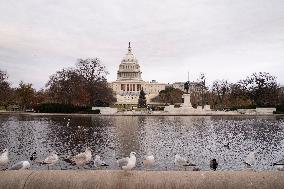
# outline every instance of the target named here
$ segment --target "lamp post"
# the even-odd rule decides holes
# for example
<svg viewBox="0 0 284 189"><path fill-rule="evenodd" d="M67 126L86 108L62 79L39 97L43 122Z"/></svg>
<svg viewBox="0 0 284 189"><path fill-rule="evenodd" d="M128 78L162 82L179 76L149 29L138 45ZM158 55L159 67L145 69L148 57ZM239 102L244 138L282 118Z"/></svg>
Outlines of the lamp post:
<svg viewBox="0 0 284 189"><path fill-rule="evenodd" d="M206 86L205 85L205 74L203 73L201 73L200 80L201 78L201 82L200 86L201 84L202 94L202 110L204 107L204 90Z"/></svg>

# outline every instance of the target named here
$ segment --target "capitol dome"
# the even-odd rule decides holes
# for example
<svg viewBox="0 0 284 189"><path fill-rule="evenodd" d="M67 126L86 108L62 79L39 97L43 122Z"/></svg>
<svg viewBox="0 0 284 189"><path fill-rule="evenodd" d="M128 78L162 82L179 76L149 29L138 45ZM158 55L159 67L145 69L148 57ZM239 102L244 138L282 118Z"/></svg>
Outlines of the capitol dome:
<svg viewBox="0 0 284 189"><path fill-rule="evenodd" d="M140 67L138 63L138 61L133 54L132 51L130 44L130 42L129 41L128 51L127 53L122 60L120 66L119 64L119 69L117 73L117 80L142 80L141 78L141 74Z"/></svg>
<svg viewBox="0 0 284 189"><path fill-rule="evenodd" d="M122 63L130 62L137 63L137 60L135 56L133 55L132 50L130 44L130 43L129 41L128 51L126 55L124 57L121 62Z"/></svg>

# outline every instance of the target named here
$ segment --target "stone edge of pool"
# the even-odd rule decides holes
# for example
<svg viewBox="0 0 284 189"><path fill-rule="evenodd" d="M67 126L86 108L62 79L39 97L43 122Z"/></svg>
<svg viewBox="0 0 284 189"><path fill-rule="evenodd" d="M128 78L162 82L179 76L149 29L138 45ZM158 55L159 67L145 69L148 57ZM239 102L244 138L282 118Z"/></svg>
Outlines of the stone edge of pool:
<svg viewBox="0 0 284 189"><path fill-rule="evenodd" d="M178 188L216 188L220 189L227 188L241 189L246 188L275 188L273 189L284 188L284 172L270 171L253 172L239 171L219 171L215 172L211 171L199 171L195 172L189 171L131 171L127 172L121 171L109 171L105 170L93 171L34 171L30 170L26 171L0 171L0 188L27 189L31 189L38 188L42 189L53 188L59 188L63 189L67 188L71 189L84 188L121 188L125 189L132 188L153 188L157 189Z"/></svg>
<svg viewBox="0 0 284 189"><path fill-rule="evenodd" d="M58 116L71 116L69 115L76 116L237 116L235 117L242 116L247 117L266 116L272 117L275 116L284 116L284 114L220 114L222 113L218 114L171 114L167 113L161 114L88 114L70 113L39 113L21 112L0 112L0 115L10 114L11 115L25 115L44 116L49 116L53 115Z"/></svg>

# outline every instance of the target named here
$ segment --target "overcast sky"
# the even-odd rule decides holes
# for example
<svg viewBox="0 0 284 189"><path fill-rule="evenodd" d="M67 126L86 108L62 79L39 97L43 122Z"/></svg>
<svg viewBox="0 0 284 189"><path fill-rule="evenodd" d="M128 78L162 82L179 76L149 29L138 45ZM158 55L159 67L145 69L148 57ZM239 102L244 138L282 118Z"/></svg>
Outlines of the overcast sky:
<svg viewBox="0 0 284 189"><path fill-rule="evenodd" d="M108 81L116 80L116 73L121 60L127 51L128 41L132 43L133 51L141 66L143 80L149 81L155 79L160 82L167 83L187 80L187 72L190 72L190 80L196 79L201 72L205 73L209 82L218 79L227 79L232 82L242 79L254 72L265 71L277 76L279 82L284 85L284 0L178 0L173 1L161 0L79 0L0 0L0 69L8 72L10 80L15 87L21 80L32 83L38 89L44 87L50 75L65 67L73 67L78 58L99 57L109 72Z"/></svg>

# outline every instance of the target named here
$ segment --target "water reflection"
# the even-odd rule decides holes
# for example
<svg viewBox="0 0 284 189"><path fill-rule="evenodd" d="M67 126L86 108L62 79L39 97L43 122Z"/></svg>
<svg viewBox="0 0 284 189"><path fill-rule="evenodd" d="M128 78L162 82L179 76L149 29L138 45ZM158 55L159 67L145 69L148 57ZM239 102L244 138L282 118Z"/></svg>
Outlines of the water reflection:
<svg viewBox="0 0 284 189"><path fill-rule="evenodd" d="M132 150L137 153L137 169L143 169L142 161L147 152L152 152L157 160L153 170L173 170L177 168L174 165L174 155L179 154L187 157L195 163L203 170L209 170L209 160L215 157L219 163L220 170L243 170L243 159L252 151L257 151L256 158L256 169L261 170L273 170L272 163L283 158L284 154L284 117L279 116L275 117L229 117L219 116L215 117L205 116L185 116L171 117L159 116L155 117L137 116L104 116L45 116L11 115L0 115L0 149L9 148L11 160L10 165L22 160L27 160L34 151L39 155L38 159L44 159L49 153L49 151L55 150L59 155L62 158L84 151L87 146L91 147L93 154L100 154L103 159L110 165L108 169L118 169L116 162L116 158L127 157ZM55 167L57 169L77 169L77 166L72 166L61 160ZM46 169L46 167L32 163L33 169ZM93 165L88 165L84 168L93 169ZM223 146L229 143L229 147Z"/></svg>

